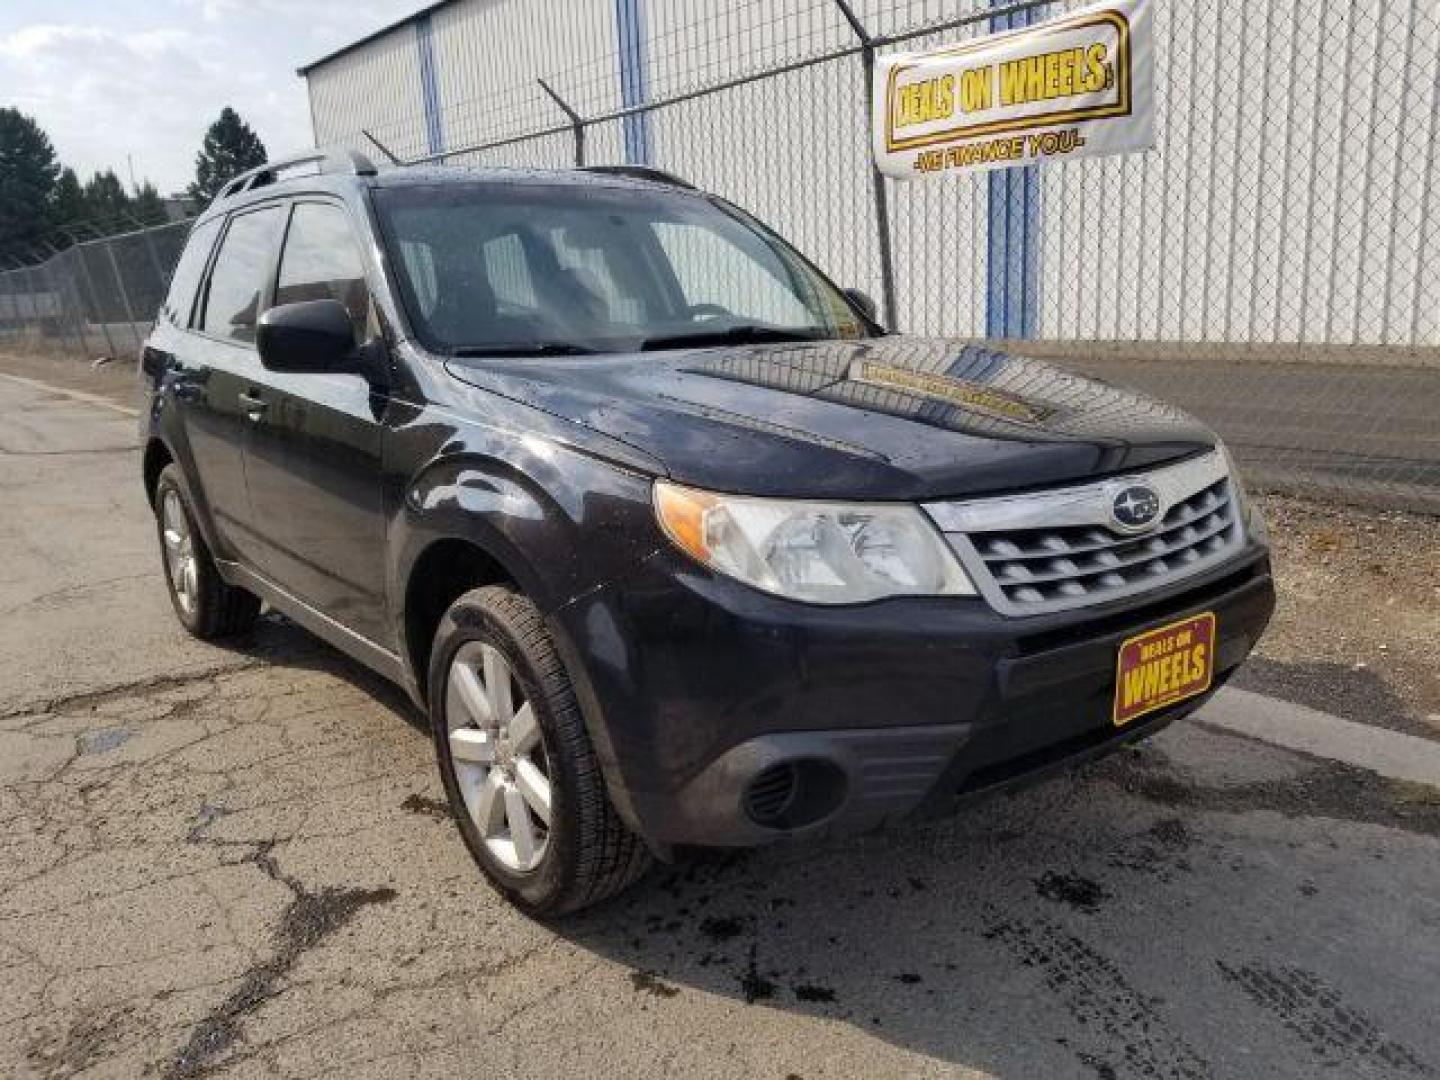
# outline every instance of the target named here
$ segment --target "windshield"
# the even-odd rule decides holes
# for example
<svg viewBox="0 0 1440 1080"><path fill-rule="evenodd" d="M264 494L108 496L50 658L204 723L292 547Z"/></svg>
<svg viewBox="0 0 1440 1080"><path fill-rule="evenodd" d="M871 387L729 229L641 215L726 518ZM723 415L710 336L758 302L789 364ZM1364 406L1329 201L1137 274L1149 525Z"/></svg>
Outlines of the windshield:
<svg viewBox="0 0 1440 1080"><path fill-rule="evenodd" d="M377 190L376 203L417 334L432 349L465 355L552 355L673 348L730 342L864 337L869 331L847 298L784 243L737 211L695 194L593 184L545 185L496 182L407 186Z"/></svg>

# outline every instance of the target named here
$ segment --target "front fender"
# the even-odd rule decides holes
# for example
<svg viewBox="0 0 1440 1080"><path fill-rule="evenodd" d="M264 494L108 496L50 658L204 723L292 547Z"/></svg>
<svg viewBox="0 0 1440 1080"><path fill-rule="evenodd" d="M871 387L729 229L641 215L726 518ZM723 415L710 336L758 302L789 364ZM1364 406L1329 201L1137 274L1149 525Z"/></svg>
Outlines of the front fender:
<svg viewBox="0 0 1440 1080"><path fill-rule="evenodd" d="M415 563L432 543L457 538L475 544L496 560L545 615L577 596L602 585L629 569L655 549L658 533L650 508L651 479L609 465L576 451L544 443L527 461L467 453L438 458L419 472L406 487L392 537L397 590L403 592Z"/></svg>
<svg viewBox="0 0 1440 1080"><path fill-rule="evenodd" d="M589 674L554 611L572 600L597 590L631 570L657 549L660 538L651 507L651 478L624 470L575 450L537 442L526 461L471 454L440 458L427 465L407 486L391 533L394 552L393 596L406 597L414 568L431 545L457 539L474 545L495 561L541 611L566 663L602 769L613 794L618 774L608 725L598 709ZM414 655L405 612L397 605L396 633L406 656ZM418 685L426 673L412 672ZM630 808L620 799L622 815Z"/></svg>

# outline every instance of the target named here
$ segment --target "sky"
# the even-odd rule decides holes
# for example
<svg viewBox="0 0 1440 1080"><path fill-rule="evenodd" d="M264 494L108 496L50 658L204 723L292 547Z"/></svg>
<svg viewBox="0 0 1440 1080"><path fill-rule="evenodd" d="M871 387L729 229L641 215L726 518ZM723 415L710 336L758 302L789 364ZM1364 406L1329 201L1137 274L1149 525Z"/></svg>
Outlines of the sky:
<svg viewBox="0 0 1440 1080"><path fill-rule="evenodd" d="M312 146L306 86L294 69L424 6L421 0L3 0L0 4L0 106L18 107L45 128L62 163L74 167L83 179L96 169L111 168L129 185L129 154L137 182L152 181L164 195L181 190L194 179L194 160L207 127L228 104L254 127L273 159Z"/></svg>

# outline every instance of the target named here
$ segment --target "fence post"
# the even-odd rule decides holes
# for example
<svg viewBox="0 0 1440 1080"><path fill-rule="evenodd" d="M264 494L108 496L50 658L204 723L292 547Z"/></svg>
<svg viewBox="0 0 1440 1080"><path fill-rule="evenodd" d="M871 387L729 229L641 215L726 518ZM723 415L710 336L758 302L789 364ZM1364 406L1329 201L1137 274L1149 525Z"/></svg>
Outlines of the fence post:
<svg viewBox="0 0 1440 1080"><path fill-rule="evenodd" d="M575 166L582 169L585 165L585 120L543 79L536 79L542 89L557 105L569 120L572 126L575 150Z"/></svg>
<svg viewBox="0 0 1440 1080"><path fill-rule="evenodd" d="M64 285L57 285L57 278L60 267L60 258L65 251L49 240L42 239L50 254L46 261L47 273L52 290L56 291L60 306L62 320L74 337L78 356L84 358L86 353L83 318L78 288L73 271L66 273Z"/></svg>
<svg viewBox="0 0 1440 1080"><path fill-rule="evenodd" d="M136 224L146 246L149 261L155 274L157 290L163 298L164 292L168 283L166 273L160 262L154 246L152 234L153 230L164 227L169 224L148 226L127 214L127 218Z"/></svg>
<svg viewBox="0 0 1440 1080"><path fill-rule="evenodd" d="M84 246L70 230L62 230L71 238L75 257L79 263L82 277L89 295L88 306L99 314L104 315L100 312L98 295L85 257ZM119 357L106 322L102 318L99 325L107 346L108 353L112 359ZM82 296L82 341L88 345L88 336L85 332L88 322L89 310L85 310L87 306Z"/></svg>
<svg viewBox="0 0 1440 1080"><path fill-rule="evenodd" d="M404 164L389 148L367 129L361 129L361 134L378 150L386 157L391 165L400 166Z"/></svg>
<svg viewBox="0 0 1440 1080"><path fill-rule="evenodd" d="M23 265L22 269L25 279L27 294L29 296L33 322L33 328L37 334L43 335L43 329L44 321L39 301L39 294L36 284L33 265Z"/></svg>
<svg viewBox="0 0 1440 1080"><path fill-rule="evenodd" d="M38 329L41 319L33 274L30 266L18 257L13 257L16 266L8 272L12 284L11 299L15 318L18 324L25 325L20 302L20 289L24 289L24 295L28 298L30 311L29 322L32 329Z"/></svg>
<svg viewBox="0 0 1440 1080"><path fill-rule="evenodd" d="M896 289L889 212L888 190L882 174L872 160L871 165L873 199L875 208L881 264L882 297L886 327L892 330L897 329ZM875 49L874 40L846 0L833 0L860 42L862 63L865 81L865 97L867 113L865 120L867 128L873 122Z"/></svg>
<svg viewBox="0 0 1440 1080"><path fill-rule="evenodd" d="M132 336L135 338L137 359L143 350L143 337L139 332L134 313L114 251L114 245L113 240L106 240L104 244L106 253L118 288L123 309L130 327Z"/></svg>
<svg viewBox="0 0 1440 1080"><path fill-rule="evenodd" d="M25 265L23 261L18 255L8 254L4 257L9 260L9 265L3 266L3 273L7 288L5 295L9 298L8 308L17 327L23 328L24 320L20 298L20 292L22 285L20 275Z"/></svg>
<svg viewBox="0 0 1440 1080"><path fill-rule="evenodd" d="M3 295L8 298L7 306L9 317L13 319L16 326L23 329L25 324L22 314L19 292L21 285L20 274L24 267L24 263L14 254L6 256L13 264L4 268L0 273L6 286L6 290Z"/></svg>
<svg viewBox="0 0 1440 1080"><path fill-rule="evenodd" d="M12 269L0 266L0 299L11 297L12 292L8 291L12 277ZM18 304L11 301L5 301L4 308L6 314L0 317L0 327L3 327L8 318L8 313L12 307L15 312L18 322Z"/></svg>
<svg viewBox="0 0 1440 1080"><path fill-rule="evenodd" d="M50 261L53 257L55 247L42 238L41 242L45 248L31 248L31 254L34 259L32 274L32 280L37 273L40 278L40 287L54 300L54 309L50 314L59 337L63 340L65 348L69 348L68 334L69 330L64 314L64 306L55 288Z"/></svg>
<svg viewBox="0 0 1440 1080"><path fill-rule="evenodd" d="M65 306L59 292L56 288L52 271L51 261L53 254L53 247L50 254L37 263L37 268L41 273L45 289L54 299L55 309L53 314L60 337L64 340L67 348L69 347L69 334L70 328L65 313Z"/></svg>

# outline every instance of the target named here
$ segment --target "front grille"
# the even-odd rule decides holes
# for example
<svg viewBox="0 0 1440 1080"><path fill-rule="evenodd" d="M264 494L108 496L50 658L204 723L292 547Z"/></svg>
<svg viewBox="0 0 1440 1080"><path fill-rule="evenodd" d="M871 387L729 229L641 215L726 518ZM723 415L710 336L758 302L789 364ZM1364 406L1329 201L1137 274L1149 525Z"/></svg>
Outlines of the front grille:
<svg viewBox="0 0 1440 1080"><path fill-rule="evenodd" d="M1135 586L1164 583L1210 556L1221 554L1236 541L1237 519L1227 480L1222 480L1171 509L1155 531L1140 538L1120 536L1104 527L1003 531L976 535L971 538L990 575L1011 603L1018 606L1051 604L1068 599L1084 602L1101 601Z"/></svg>
<svg viewBox="0 0 1440 1080"><path fill-rule="evenodd" d="M1238 503L1219 453L1142 476L1066 490L1024 496L927 507L982 592L997 609L1009 614L1040 613L1103 603L1158 588L1222 562L1243 546L1244 530ZM1110 506L1115 492L1138 478L1156 488L1163 500L1164 512L1147 532L1128 535L1110 525Z"/></svg>

